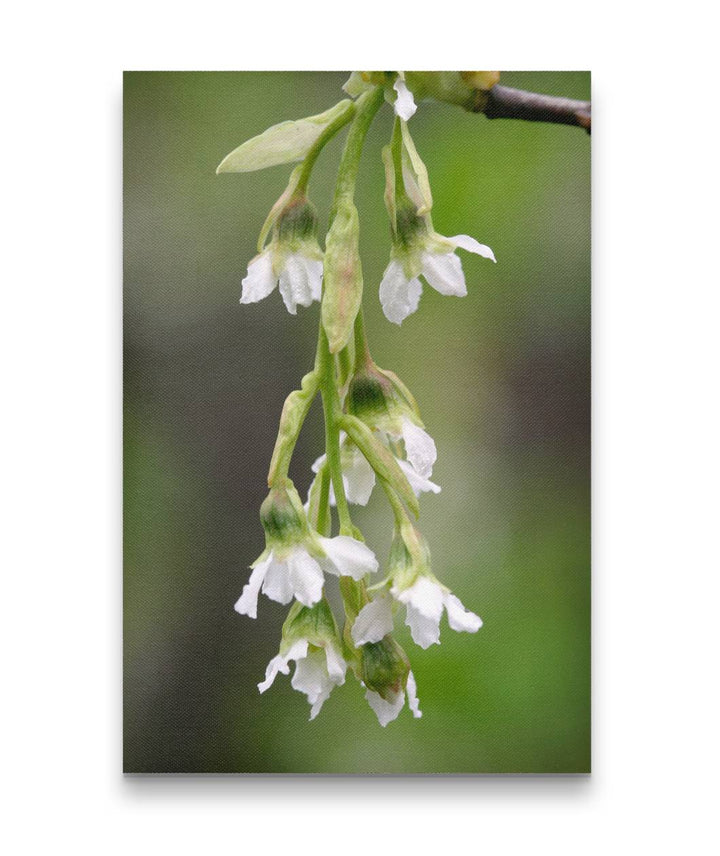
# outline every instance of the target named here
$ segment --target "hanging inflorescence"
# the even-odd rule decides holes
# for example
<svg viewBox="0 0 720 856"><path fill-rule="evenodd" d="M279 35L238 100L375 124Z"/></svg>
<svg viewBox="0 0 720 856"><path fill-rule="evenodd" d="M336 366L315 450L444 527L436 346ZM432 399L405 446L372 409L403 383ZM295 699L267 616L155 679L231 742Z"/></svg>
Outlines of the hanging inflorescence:
<svg viewBox="0 0 720 856"><path fill-rule="evenodd" d="M273 207L261 231L257 252L243 281L241 304L265 299L277 287L290 314L320 300L321 316L314 368L285 402L268 477L270 492L260 508L266 544L234 609L256 619L259 592L282 604L292 604L283 628L279 652L270 662L259 692L269 689L279 671L288 675L290 660L295 662L291 685L308 697L313 720L335 685L342 685L349 668L365 688L365 696L383 726L397 717L406 701L415 718L421 716L413 674L406 654L393 637L394 613L403 610L414 642L424 648L438 642L443 610L453 631L476 632L483 623L432 573L429 548L412 519L419 515L419 494L441 490L430 478L437 455L435 443L425 429L415 399L395 373L380 368L371 357L363 321L358 215L353 198L362 146L370 124L386 99L396 111L391 141L383 150L386 184L385 198L392 238L391 258L379 288L383 312L397 325L417 310L422 290L420 276L442 295L464 296L466 287L457 247L495 261L491 250L465 234L449 238L436 234L431 220L432 199L427 171L415 147L407 123L416 110L415 98L434 97L474 110L498 77L495 72L354 72L343 88L350 97L320 115L275 126L237 148L218 166L218 172L242 172L297 161L286 190ZM324 253L319 243L317 216L306 191L317 156L329 140L348 124L349 131L339 169ZM318 392L323 399L326 451L313 465L314 478L304 505L288 475L290 460L305 417ZM380 565L351 519L350 504L366 505L377 484L386 495L394 517L394 534L389 558L380 581L373 581ZM345 614L342 634L325 595L326 575L338 576ZM332 508L336 509L338 534L332 536Z"/></svg>

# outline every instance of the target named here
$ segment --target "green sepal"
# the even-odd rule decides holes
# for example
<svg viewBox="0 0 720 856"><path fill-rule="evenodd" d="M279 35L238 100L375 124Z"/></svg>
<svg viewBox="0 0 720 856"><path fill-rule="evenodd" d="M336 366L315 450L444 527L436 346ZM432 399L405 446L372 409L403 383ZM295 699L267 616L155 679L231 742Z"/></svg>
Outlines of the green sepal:
<svg viewBox="0 0 720 856"><path fill-rule="evenodd" d="M266 536L267 545L280 554L300 542L306 540L309 536L309 532L306 515L301 500L291 480L286 478L274 484L260 508L260 517Z"/></svg>
<svg viewBox="0 0 720 856"><path fill-rule="evenodd" d="M270 127L266 131L242 144L227 155L217 168L217 173L240 172L254 171L278 165L300 161L305 158L327 127L337 120L355 110L354 102L348 99L344 99L323 113L295 121L286 121Z"/></svg>
<svg viewBox="0 0 720 856"><path fill-rule="evenodd" d="M281 653L289 649L294 642L300 639L304 639L317 647L323 647L330 642L340 649L339 634L335 619L327 599L323 596L319 602L310 607L302 605L298 600L294 602L283 625L282 634Z"/></svg>

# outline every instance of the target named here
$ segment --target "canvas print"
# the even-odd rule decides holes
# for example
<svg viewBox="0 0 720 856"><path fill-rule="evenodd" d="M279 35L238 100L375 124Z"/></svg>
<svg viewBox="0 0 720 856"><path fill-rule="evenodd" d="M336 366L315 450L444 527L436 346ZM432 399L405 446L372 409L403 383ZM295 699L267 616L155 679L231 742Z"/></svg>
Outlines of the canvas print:
<svg viewBox="0 0 720 856"><path fill-rule="evenodd" d="M588 773L590 769L590 76L588 72L354 71L350 72L126 72L124 90L124 767L126 773Z"/></svg>

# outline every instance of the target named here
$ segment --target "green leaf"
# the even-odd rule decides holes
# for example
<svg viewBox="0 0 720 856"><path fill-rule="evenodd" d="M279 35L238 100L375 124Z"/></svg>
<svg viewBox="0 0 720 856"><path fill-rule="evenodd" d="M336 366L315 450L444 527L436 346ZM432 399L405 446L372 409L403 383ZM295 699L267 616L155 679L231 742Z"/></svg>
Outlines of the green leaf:
<svg viewBox="0 0 720 856"><path fill-rule="evenodd" d="M286 121L271 127L259 135L245 142L226 156L217 168L217 173L246 172L258 170L277 165L300 161L305 157L327 127L342 116L355 108L354 103L348 98L321 114L294 121Z"/></svg>

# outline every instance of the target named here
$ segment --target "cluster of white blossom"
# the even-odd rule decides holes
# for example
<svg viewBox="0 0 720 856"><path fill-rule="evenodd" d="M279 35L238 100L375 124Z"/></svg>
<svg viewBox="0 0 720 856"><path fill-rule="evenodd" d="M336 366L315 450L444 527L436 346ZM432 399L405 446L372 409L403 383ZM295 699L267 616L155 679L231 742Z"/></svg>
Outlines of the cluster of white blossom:
<svg viewBox="0 0 720 856"><path fill-rule="evenodd" d="M268 690L278 673L289 674L291 660L295 665L290 685L307 696L313 720L334 687L343 684L349 668L363 686L367 700L383 727L398 716L406 701L414 717L421 717L415 680L406 654L394 639L394 617L403 610L413 641L423 649L439 642L443 610L453 630L475 633L483 623L432 573L428 546L409 516L418 512L418 496L442 490L431 478L437 455L436 444L424 428L414 397L394 373L379 368L370 356L362 320L362 278L358 250L358 225L352 195L364 134L384 99L392 103L396 115L391 142L383 151L386 177L386 201L392 236L391 256L378 293L385 316L397 325L417 309L422 289L420 277L443 295L464 296L467 290L457 247L495 260L491 249L465 234L446 239L434 231L430 215L432 200L427 172L411 138L407 123L416 111L414 92L436 94L442 85L453 93L477 86L477 72L451 79L444 73L354 72L344 88L351 98L318 116L277 125L230 153L217 171L246 171L281 163L300 162L262 230L257 255L249 264L240 303L254 303L270 295L277 285L288 312L322 300L322 322L315 368L285 403L269 477L270 492L260 511L267 542L234 609L256 619L260 592L280 604L293 604L283 628L279 653L271 659L259 691ZM306 195L307 183L316 156L329 139L348 123L351 127L339 171L333 218L323 253L318 239L317 216ZM304 506L287 474L290 457L311 401L321 392L326 420L327 451L316 460L307 500ZM382 580L373 580L381 564L350 520L349 505L366 505L379 481L394 512L394 541ZM341 634L325 593L327 575L340 578L346 625ZM332 507L336 509L340 533L331 538Z"/></svg>

